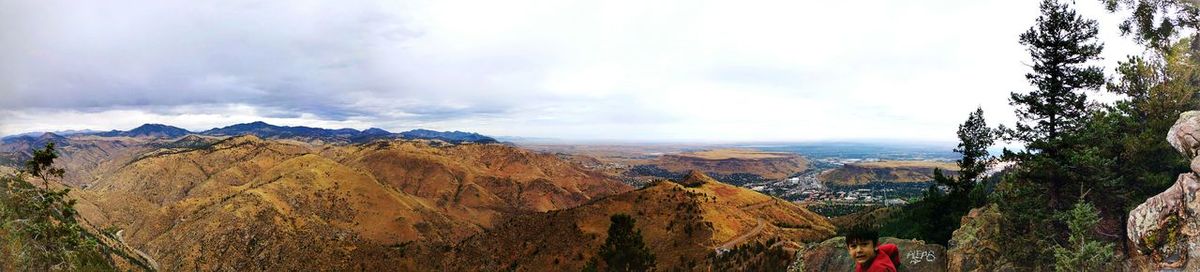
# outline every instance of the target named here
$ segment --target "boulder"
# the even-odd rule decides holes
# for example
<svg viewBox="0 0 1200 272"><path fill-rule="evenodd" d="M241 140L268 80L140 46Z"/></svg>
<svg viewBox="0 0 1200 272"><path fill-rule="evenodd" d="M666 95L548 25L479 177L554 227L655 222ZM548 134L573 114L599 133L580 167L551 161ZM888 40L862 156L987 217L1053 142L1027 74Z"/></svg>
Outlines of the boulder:
<svg viewBox="0 0 1200 272"><path fill-rule="evenodd" d="M995 241L1001 239L1000 229L1002 218L998 208L994 203L989 206L973 209L965 216L961 220L960 228L953 232L947 252L947 271L1000 271L1006 262L1002 260L999 247Z"/></svg>
<svg viewBox="0 0 1200 272"><path fill-rule="evenodd" d="M1200 152L1200 111L1189 111L1181 114L1179 118L1168 133L1167 140L1174 148L1189 158L1195 158Z"/></svg>
<svg viewBox="0 0 1200 272"><path fill-rule="evenodd" d="M1197 156L1200 151L1200 112L1196 111L1184 112L1168 134L1167 139L1173 147L1186 156L1192 159L1191 167L1193 172L1180 174L1175 183L1165 191L1148 199L1131 211L1127 223L1127 234L1136 251L1131 256L1132 263L1138 270L1149 271L1169 270L1200 271L1200 198L1196 197L1200 189L1200 179L1197 175L1200 165Z"/></svg>
<svg viewBox="0 0 1200 272"><path fill-rule="evenodd" d="M797 260L789 267L789 271L853 271L855 264L848 254L844 237L835 237L820 243L812 244L797 252ZM919 240L908 240L889 237L880 238L880 244L894 244L898 246L901 265L898 271L946 271L946 252L943 246L935 244L928 244Z"/></svg>

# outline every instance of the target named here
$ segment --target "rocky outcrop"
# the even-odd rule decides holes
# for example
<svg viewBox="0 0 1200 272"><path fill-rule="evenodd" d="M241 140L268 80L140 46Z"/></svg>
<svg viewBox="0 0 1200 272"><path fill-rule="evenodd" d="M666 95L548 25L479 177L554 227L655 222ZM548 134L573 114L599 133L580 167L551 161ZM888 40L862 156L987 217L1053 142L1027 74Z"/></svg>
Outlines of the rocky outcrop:
<svg viewBox="0 0 1200 272"><path fill-rule="evenodd" d="M817 244L812 244L797 252L797 260L789 267L788 271L853 271L855 264L849 255L845 243L845 238L839 236ZM889 237L880 238L880 244L894 244L898 246L901 265L897 270L902 271L946 271L947 264L946 251L943 246L935 244L928 244L919 240L908 240Z"/></svg>
<svg viewBox="0 0 1200 272"><path fill-rule="evenodd" d="M1137 248L1130 260L1138 270L1167 270L1200 271L1200 199L1196 198L1200 187L1197 176L1200 171L1200 128L1200 111L1190 111L1182 114L1167 136L1168 142L1181 153L1191 158L1191 172L1180 174L1175 184L1163 192L1147 200L1131 211L1127 224L1129 241Z"/></svg>
<svg viewBox="0 0 1200 272"><path fill-rule="evenodd" d="M1005 262L1000 259L1000 249L996 242L1000 237L1000 227L1002 218L997 205L993 204L989 206L973 209L961 219L961 227L953 232L947 252L948 271L999 271Z"/></svg>

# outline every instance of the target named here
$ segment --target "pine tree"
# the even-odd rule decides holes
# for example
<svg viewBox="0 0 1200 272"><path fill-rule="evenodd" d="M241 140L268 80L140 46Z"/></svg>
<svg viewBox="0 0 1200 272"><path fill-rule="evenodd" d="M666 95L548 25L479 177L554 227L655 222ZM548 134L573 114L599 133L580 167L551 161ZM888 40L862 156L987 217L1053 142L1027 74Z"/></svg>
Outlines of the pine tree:
<svg viewBox="0 0 1200 272"><path fill-rule="evenodd" d="M617 214L610 217L611 223L605 243L601 248L599 254L605 265L607 271L647 271L655 266L655 257L644 244L640 231L635 228L636 220L625 214Z"/></svg>
<svg viewBox="0 0 1200 272"><path fill-rule="evenodd" d="M1017 113L1022 122L1018 123L1013 135L1017 139L1031 144L1030 149L1050 153L1057 151L1054 145L1061 135L1076 128L1086 112L1086 95L1080 91L1087 89L1098 89L1104 82L1102 68L1098 66L1088 66L1087 62L1099 59L1103 46L1097 39L1098 30L1096 21L1082 18L1067 5L1054 0L1044 0L1041 5L1042 14L1036 21L1036 25L1020 35L1020 44L1027 46L1033 61L1033 71L1025 76L1036 89L1028 93L1012 93L1010 103L1018 108Z"/></svg>
<svg viewBox="0 0 1200 272"><path fill-rule="evenodd" d="M19 174L0 177L0 270L29 271L116 271L108 253L115 253L112 248L100 243L94 235L83 228L77 221L78 214L74 207L75 201L67 199L68 189L54 190L48 187L49 179L62 177L64 170L52 166L56 156L53 143L48 143L44 149L34 150L33 157ZM42 184L38 186L26 181L26 175L40 179Z"/></svg>
<svg viewBox="0 0 1200 272"><path fill-rule="evenodd" d="M1088 65L1089 61L1098 60L1103 47L1097 39L1098 30L1096 21L1083 18L1067 5L1054 0L1044 0L1041 4L1042 15L1037 18L1034 26L1020 36L1020 44L1027 46L1033 61L1032 72L1025 75L1028 81L1037 88L1027 93L1012 92L1010 102L1016 109L1016 114L1020 120L1012 130L1004 129L1009 138L1025 143L1026 150L1017 156L1023 167L1036 174L1027 177L1049 184L1049 203L1052 208L1058 206L1060 191L1066 181L1059 173L1066 172L1062 164L1066 160L1063 151L1067 146L1066 135L1076 131L1084 121L1087 113L1085 90L1098 88L1105 82L1101 67Z"/></svg>
<svg viewBox="0 0 1200 272"><path fill-rule="evenodd" d="M1017 153L1005 152L1004 157L1019 163L1014 172L1003 178L995 193L1004 221L1002 231L1007 239L999 243L1010 250L1004 251L1005 258L1022 266L1045 267L1054 263L1051 248L1067 239L1066 225L1052 216L1060 210L1067 190L1075 185L1091 182L1090 178L1105 175L1104 167L1092 164L1103 163L1105 158L1094 148L1082 148L1092 143L1083 143L1080 131L1086 128L1092 118L1084 91L1097 89L1105 82L1102 68L1089 64L1098 59L1103 47L1097 39L1098 28L1096 22L1079 16L1068 4L1053 0L1045 0L1040 4L1041 14L1031 28L1020 36L1019 41L1028 48L1032 61L1032 71L1025 76L1035 88L1027 93L1012 93L1010 103L1015 109L1019 121L1013 129L1000 127L1006 139L1024 143L1026 149Z"/></svg>
<svg viewBox="0 0 1200 272"><path fill-rule="evenodd" d="M1099 220L1099 212L1090 204L1082 200L1075 204L1073 209L1069 210L1064 216L1070 230L1070 234L1068 246L1055 246L1054 250L1055 264L1055 271L1099 271L1108 266L1113 255L1112 244L1092 239L1092 232Z"/></svg>
<svg viewBox="0 0 1200 272"><path fill-rule="evenodd" d="M1123 99L1108 107L1105 113L1094 120L1089 133L1097 136L1091 139L1095 146L1102 148L1103 156L1115 159L1109 170L1115 178L1097 188L1103 193L1093 194L1093 201L1103 216L1121 222L1127 221L1129 210L1149 197L1160 192L1173 183L1178 173L1190 171L1188 159L1174 150L1163 138L1182 112L1198 108L1197 94L1200 89L1200 47L1195 36L1200 16L1200 7L1194 1L1174 0L1103 0L1111 13L1127 12L1127 17L1120 27L1123 35L1130 36L1136 42L1146 47L1142 55L1132 56L1118 65L1116 75L1106 87L1109 92L1122 95ZM1126 224L1117 224L1123 228L1115 232L1119 242L1126 239ZM1127 254L1129 249L1124 242L1118 244Z"/></svg>
<svg viewBox="0 0 1200 272"><path fill-rule="evenodd" d="M895 237L919 239L932 243L947 245L952 234L961 224L961 218L975 205L970 194L986 169L989 156L987 149L994 143L994 133L987 125L983 117L983 110L977 108L959 128L957 133L960 141L954 151L963 155L958 161L960 169L958 178L946 176L941 169L933 169L933 183L925 192L922 199L909 205L880 228L882 234ZM948 187L948 192L943 193L939 186Z"/></svg>
<svg viewBox="0 0 1200 272"><path fill-rule="evenodd" d="M987 149L994 144L995 139L993 130L987 126L983 116L983 110L977 107L977 110L969 115L967 120L959 126L957 133L959 140L959 144L953 151L959 153L963 156L956 162L959 167L959 181L966 186L971 186L978 181L986 170L990 155ZM959 189L965 191L970 189L970 187Z"/></svg>
<svg viewBox="0 0 1200 272"><path fill-rule="evenodd" d="M1194 1L1184 0L1101 0L1110 12L1116 12L1122 9L1129 9L1133 12L1118 26L1123 35L1133 35L1133 40L1154 50L1163 51L1171 47L1172 40L1179 34L1189 28L1194 29L1200 25L1200 7Z"/></svg>
<svg viewBox="0 0 1200 272"><path fill-rule="evenodd" d="M986 172L991 157L987 149L993 145L996 138L995 131L989 127L984 119L982 109L978 107L975 112L971 113L963 124L959 125L958 131L959 145L953 150L963 155L957 162L959 167L958 180L951 194L959 201L965 201L971 203L963 209L964 213L971 208L983 206L986 202L986 197L989 186L983 183L987 177L982 175Z"/></svg>

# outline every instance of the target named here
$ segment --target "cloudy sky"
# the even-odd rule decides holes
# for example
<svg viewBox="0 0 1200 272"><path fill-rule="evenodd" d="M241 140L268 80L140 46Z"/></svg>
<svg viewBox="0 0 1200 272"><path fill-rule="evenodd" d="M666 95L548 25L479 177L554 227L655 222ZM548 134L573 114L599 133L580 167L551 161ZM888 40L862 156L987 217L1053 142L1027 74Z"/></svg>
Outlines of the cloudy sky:
<svg viewBox="0 0 1200 272"><path fill-rule="evenodd" d="M1034 23L1038 1L989 0L883 1L134 1L40 1L0 0L0 135L32 131L129 129L144 123L167 123L196 131L260 119L274 124L357 128L465 130L494 135L587 140L660 141L791 141L872 139L953 141L956 128L976 106L983 107L991 124L1015 121L1007 100L1009 92L1029 89L1022 75L1028 70L1028 56L1016 37ZM1121 15L1106 14L1096 0L1079 0L1080 13L1100 20L1108 67L1139 49L1115 31Z"/></svg>

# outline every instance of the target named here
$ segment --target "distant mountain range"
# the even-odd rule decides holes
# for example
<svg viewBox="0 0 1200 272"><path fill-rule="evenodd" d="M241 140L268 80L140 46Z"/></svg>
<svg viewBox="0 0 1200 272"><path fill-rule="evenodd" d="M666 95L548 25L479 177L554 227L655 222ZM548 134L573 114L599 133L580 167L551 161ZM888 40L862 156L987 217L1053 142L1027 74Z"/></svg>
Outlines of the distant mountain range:
<svg viewBox="0 0 1200 272"><path fill-rule="evenodd" d="M63 136L67 136L79 134L92 134L101 132L102 131L90 130L62 130L64 131L59 131L49 132L56 135ZM23 137L31 137L35 138L39 137L48 132L37 131L35 132L29 132L11 135L5 136L0 138L5 140Z"/></svg>
<svg viewBox="0 0 1200 272"><path fill-rule="evenodd" d="M252 135L262 138L270 139L275 138L298 138L356 142L366 142L378 139L418 139L439 140L452 143L499 143L496 139L476 133L457 131L449 131L443 132L424 129L417 129L398 133L394 133L378 128L371 128L361 131L349 128L335 129L330 129L300 126L278 126L259 121L250 123L237 124L220 128L215 128L200 132L192 132L182 128L161 124L145 124L128 131L113 130L104 132L86 131L69 131L60 133L38 132L26 133L4 137L5 142L20 140L28 141L48 137L61 137L67 135L92 135L104 137L137 137L176 138L192 134L212 136L229 136Z"/></svg>
<svg viewBox="0 0 1200 272"><path fill-rule="evenodd" d="M119 136L132 137L149 137L172 138L183 136L192 133L188 130L172 126L160 124L145 124L129 131L124 131L114 130L106 132L96 133L93 135L108 137L115 137Z"/></svg>

